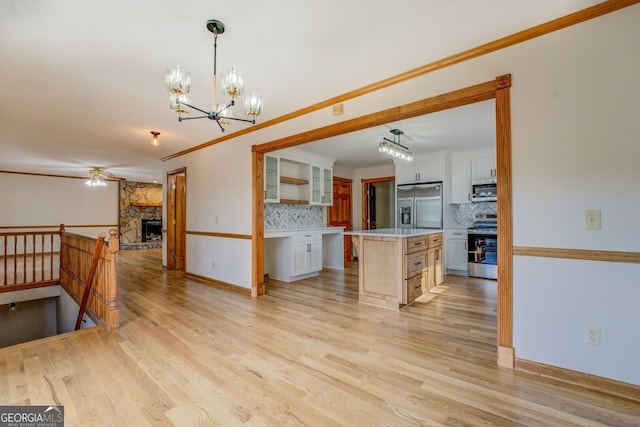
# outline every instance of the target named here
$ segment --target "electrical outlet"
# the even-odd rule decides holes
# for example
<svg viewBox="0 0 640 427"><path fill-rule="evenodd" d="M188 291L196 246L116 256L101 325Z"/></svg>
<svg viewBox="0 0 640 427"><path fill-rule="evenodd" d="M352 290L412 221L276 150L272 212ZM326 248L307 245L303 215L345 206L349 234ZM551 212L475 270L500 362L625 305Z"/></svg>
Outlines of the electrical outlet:
<svg viewBox="0 0 640 427"><path fill-rule="evenodd" d="M588 230L601 230L601 210L585 210L584 223L584 228Z"/></svg>
<svg viewBox="0 0 640 427"><path fill-rule="evenodd" d="M212 260L212 267L214 270L216 265L215 260Z"/></svg>
<svg viewBox="0 0 640 427"><path fill-rule="evenodd" d="M601 332L600 328L596 328L588 326L586 326L584 332L584 338L585 342L591 344L595 345L599 345L600 344L600 340Z"/></svg>
<svg viewBox="0 0 640 427"><path fill-rule="evenodd" d="M215 219L215 224L218 224L218 217L216 214Z"/></svg>

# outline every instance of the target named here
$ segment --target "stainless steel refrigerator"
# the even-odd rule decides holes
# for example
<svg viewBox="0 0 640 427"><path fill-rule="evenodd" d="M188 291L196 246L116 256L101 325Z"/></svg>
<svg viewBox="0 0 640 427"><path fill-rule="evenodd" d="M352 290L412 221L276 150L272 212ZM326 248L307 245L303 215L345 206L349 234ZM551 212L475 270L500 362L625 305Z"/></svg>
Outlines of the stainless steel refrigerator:
<svg viewBox="0 0 640 427"><path fill-rule="evenodd" d="M396 193L396 210L397 208L396 222L397 228L402 228L406 229L415 228L442 229L443 223L443 205L442 182L434 182L432 183L422 183L398 185Z"/></svg>

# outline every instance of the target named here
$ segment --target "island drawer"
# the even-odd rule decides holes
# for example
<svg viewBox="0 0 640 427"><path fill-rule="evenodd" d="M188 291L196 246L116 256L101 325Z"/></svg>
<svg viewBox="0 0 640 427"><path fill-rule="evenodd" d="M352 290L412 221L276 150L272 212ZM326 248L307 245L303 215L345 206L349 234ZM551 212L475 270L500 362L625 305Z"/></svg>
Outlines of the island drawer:
<svg viewBox="0 0 640 427"><path fill-rule="evenodd" d="M443 245L443 234L441 233L436 233L438 234L434 234L428 235L428 247L430 248L438 246Z"/></svg>
<svg viewBox="0 0 640 427"><path fill-rule="evenodd" d="M409 237L405 239L405 254L413 253L421 250L425 250L427 247L427 236L416 236L414 237Z"/></svg>
<svg viewBox="0 0 640 427"><path fill-rule="evenodd" d="M405 279L407 301L404 304L408 304L412 302L423 294L423 284L422 286L423 279L423 275L418 275L406 280Z"/></svg>
<svg viewBox="0 0 640 427"><path fill-rule="evenodd" d="M409 278L416 275L421 273L423 269L427 267L427 255L425 251L410 254L405 256L405 278Z"/></svg>

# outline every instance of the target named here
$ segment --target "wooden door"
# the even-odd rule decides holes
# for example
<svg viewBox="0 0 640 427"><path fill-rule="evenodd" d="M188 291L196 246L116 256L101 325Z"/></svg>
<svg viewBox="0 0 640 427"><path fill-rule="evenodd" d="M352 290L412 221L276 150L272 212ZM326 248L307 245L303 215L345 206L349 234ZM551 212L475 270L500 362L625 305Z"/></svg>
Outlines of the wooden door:
<svg viewBox="0 0 640 427"><path fill-rule="evenodd" d="M167 270L184 269L186 265L186 170L184 168L167 173L167 240L166 244L167 252Z"/></svg>
<svg viewBox="0 0 640 427"><path fill-rule="evenodd" d="M186 187L185 182L186 180L184 175L178 175L176 178L176 213L175 217L176 223L175 236L176 234L175 255L175 269L181 270L185 269L186 259Z"/></svg>
<svg viewBox="0 0 640 427"><path fill-rule="evenodd" d="M328 207L329 226L341 226L345 227L345 231L352 231L352 202L351 198L352 188L352 180L338 177L333 177L333 205ZM353 261L351 236L344 236L344 261Z"/></svg>

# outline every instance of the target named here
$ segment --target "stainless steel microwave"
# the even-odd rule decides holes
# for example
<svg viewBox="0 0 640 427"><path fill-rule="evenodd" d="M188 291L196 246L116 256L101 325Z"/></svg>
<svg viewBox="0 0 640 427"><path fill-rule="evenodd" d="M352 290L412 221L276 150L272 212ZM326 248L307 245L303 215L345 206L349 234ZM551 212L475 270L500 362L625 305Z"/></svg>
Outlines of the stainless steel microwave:
<svg viewBox="0 0 640 427"><path fill-rule="evenodd" d="M475 180L472 181L472 191L471 202L488 202L497 201L497 180L494 178L491 179Z"/></svg>

